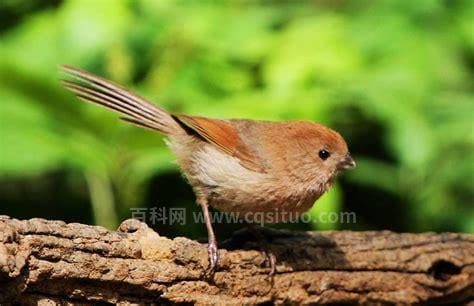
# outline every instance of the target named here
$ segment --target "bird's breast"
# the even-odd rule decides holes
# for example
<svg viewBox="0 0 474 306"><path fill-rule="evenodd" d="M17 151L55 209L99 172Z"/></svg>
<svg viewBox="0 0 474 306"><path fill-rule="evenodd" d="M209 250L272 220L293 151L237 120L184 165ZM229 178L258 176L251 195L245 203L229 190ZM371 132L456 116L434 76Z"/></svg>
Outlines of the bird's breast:
<svg viewBox="0 0 474 306"><path fill-rule="evenodd" d="M317 198L324 192L319 185L308 181L301 181L292 176L287 176L270 172L256 172L243 167L238 159L223 152L211 145L205 144L197 146L187 143L170 142L170 146L175 153L186 176L196 192L205 197L210 205L222 212L237 214L242 219L262 218L268 223L284 222L294 219L311 208ZM187 151L179 146L187 146ZM195 150L188 150L191 146Z"/></svg>
<svg viewBox="0 0 474 306"><path fill-rule="evenodd" d="M282 216L273 216L274 222L283 222L290 217L295 218L308 210L323 191L311 182L299 181L291 177L286 177L272 173L260 173L249 170L241 165L238 159L223 153L211 146L206 146L195 156L193 181L200 189L204 189L207 194L209 204L220 211L246 215L258 214L262 215L267 214L282 214Z"/></svg>

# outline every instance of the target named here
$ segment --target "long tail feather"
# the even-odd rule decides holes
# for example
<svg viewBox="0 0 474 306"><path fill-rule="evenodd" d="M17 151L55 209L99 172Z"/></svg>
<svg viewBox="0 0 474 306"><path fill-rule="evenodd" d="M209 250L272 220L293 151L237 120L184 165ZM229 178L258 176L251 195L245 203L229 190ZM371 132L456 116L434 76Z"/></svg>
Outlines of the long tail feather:
<svg viewBox="0 0 474 306"><path fill-rule="evenodd" d="M61 66L61 69L70 80L62 80L62 84L68 89L75 93L77 97L87 102L93 103L112 110L127 116L127 118L120 118L125 121L136 125L158 131L167 134L183 133L184 131L178 122L165 110L151 103L122 87L109 81L79 69L68 66Z"/></svg>

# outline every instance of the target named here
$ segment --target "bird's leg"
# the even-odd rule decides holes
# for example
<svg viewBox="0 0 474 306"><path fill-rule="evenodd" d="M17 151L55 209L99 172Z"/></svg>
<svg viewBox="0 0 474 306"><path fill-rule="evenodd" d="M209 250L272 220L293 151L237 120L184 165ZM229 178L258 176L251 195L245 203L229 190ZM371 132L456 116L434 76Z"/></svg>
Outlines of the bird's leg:
<svg viewBox="0 0 474 306"><path fill-rule="evenodd" d="M207 201L200 201L208 234L208 245L209 267L209 275L212 276L216 270L218 266L219 257L216 237L213 229L209 212Z"/></svg>
<svg viewBox="0 0 474 306"><path fill-rule="evenodd" d="M267 261L270 267L270 270L269 275L272 276L275 274L276 270L276 257L274 253L272 251L265 236L252 224L250 223L246 223L246 225L249 230L254 237L258 240L261 245Z"/></svg>

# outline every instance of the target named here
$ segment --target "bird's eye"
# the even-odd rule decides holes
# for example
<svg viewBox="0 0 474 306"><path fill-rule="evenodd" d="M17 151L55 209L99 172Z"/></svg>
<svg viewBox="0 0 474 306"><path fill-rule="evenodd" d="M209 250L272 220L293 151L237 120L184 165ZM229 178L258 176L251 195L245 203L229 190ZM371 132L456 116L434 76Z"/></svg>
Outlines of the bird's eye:
<svg viewBox="0 0 474 306"><path fill-rule="evenodd" d="M325 160L330 157L330 152L324 149L323 149L319 151L319 157L323 160Z"/></svg>

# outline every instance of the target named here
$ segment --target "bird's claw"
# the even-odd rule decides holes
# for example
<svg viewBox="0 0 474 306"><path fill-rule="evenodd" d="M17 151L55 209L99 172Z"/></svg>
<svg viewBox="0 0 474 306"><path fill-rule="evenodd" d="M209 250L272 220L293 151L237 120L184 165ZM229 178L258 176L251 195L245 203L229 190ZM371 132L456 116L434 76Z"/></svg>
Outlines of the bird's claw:
<svg viewBox="0 0 474 306"><path fill-rule="evenodd" d="M270 277L272 277L275 275L276 271L276 257L274 253L269 250L265 250L264 253L266 257L266 262L268 265L270 269L269 274Z"/></svg>
<svg viewBox="0 0 474 306"><path fill-rule="evenodd" d="M208 245L209 268L208 273L208 277L212 277L216 271L218 267L219 261L219 255L218 251L217 244L216 242L210 242Z"/></svg>

